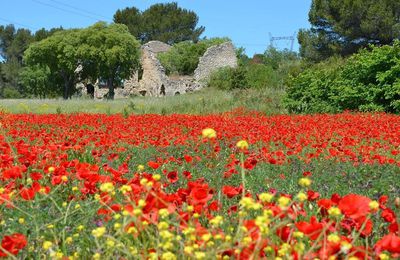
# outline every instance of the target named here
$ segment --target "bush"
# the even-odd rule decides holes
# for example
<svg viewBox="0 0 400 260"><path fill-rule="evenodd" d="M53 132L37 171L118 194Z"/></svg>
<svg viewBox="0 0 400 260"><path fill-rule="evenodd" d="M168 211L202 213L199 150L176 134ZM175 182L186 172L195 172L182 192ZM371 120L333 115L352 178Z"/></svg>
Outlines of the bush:
<svg viewBox="0 0 400 260"><path fill-rule="evenodd" d="M167 74L191 75L197 67L199 62L199 58L203 55L208 48L214 45L217 45L231 40L227 38L213 38L211 39L204 40L194 43L189 41L181 42L176 44L167 52L158 54L158 58L165 69Z"/></svg>
<svg viewBox="0 0 400 260"><path fill-rule="evenodd" d="M18 99L23 97L21 93L16 89L12 87L5 87L2 92L2 97L8 99Z"/></svg>
<svg viewBox="0 0 400 260"><path fill-rule="evenodd" d="M339 79L332 94L332 100L342 109L348 109L366 111L373 111L400 112L400 41L398 41L392 46L373 47L371 51L365 49L351 57L343 68Z"/></svg>
<svg viewBox="0 0 400 260"><path fill-rule="evenodd" d="M354 55L345 61L334 59L314 66L304 71L290 80L285 101L285 105L290 112L302 113L325 112L337 112L345 110L366 111L382 111L400 113L400 41L396 41L393 46L371 47L370 51L365 49Z"/></svg>
<svg viewBox="0 0 400 260"><path fill-rule="evenodd" d="M247 65L243 65L236 68L222 68L212 74L208 82L208 85L216 88L225 90L251 88L255 89L276 88L282 85L283 79L280 74L271 67L263 64L249 64Z"/></svg>
<svg viewBox="0 0 400 260"><path fill-rule="evenodd" d="M300 113L307 113L328 112L333 113L338 111L338 108L333 105L330 99L331 89L335 83L335 79L338 77L339 69L343 62L343 60L337 58L333 58L325 62L317 64L310 68L305 70L297 76L288 80L287 94L284 100L284 103L289 112Z"/></svg>
<svg viewBox="0 0 400 260"><path fill-rule="evenodd" d="M225 67L218 70L210 76L210 78L208 81L208 86L209 86L224 90L239 89L247 88L248 83L247 81L245 68L241 66L240 66L236 68Z"/></svg>
<svg viewBox="0 0 400 260"><path fill-rule="evenodd" d="M262 89L268 87L274 87L272 88L278 87L281 81L280 77L281 76L276 73L271 66L269 66L261 64L249 64L246 70L246 75L247 87L251 88Z"/></svg>

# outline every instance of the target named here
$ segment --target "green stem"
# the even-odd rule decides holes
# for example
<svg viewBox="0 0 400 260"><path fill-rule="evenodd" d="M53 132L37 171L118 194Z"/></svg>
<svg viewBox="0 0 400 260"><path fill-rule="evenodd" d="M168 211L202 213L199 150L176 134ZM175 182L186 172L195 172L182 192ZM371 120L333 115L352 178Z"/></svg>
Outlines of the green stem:
<svg viewBox="0 0 400 260"><path fill-rule="evenodd" d="M242 186L242 195L244 198L246 190L245 181L245 176L244 159L244 155L242 151L240 159L241 166L241 170L242 184L243 188Z"/></svg>

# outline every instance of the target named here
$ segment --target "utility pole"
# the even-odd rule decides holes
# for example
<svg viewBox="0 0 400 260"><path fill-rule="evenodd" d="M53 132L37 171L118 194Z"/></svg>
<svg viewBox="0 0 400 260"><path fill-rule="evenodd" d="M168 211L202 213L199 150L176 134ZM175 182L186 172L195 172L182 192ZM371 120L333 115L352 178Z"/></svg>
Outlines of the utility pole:
<svg viewBox="0 0 400 260"><path fill-rule="evenodd" d="M291 36L278 36L273 37L271 33L269 33L270 42L270 46L272 47L274 46L274 42L279 41L290 41L290 51L293 51L294 44L296 33L296 32Z"/></svg>

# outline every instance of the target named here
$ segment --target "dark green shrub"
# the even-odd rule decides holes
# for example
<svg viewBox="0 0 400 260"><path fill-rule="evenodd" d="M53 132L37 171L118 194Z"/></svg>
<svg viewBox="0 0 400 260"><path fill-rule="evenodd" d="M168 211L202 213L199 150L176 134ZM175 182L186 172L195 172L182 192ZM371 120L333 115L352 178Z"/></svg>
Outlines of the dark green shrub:
<svg viewBox="0 0 400 260"><path fill-rule="evenodd" d="M246 71L246 75L247 87L252 88L260 89L268 87L275 87L279 85L280 79L279 75L274 71L272 67L261 64L251 64L247 67Z"/></svg>
<svg viewBox="0 0 400 260"><path fill-rule="evenodd" d="M334 58L325 62L317 64L310 68L305 70L295 77L288 80L288 85L286 89L287 94L284 100L285 106L290 112L301 113L331 112L337 112L338 108L334 105L330 99L333 85L339 73L340 68L343 62L341 59Z"/></svg>
<svg viewBox="0 0 400 260"><path fill-rule="evenodd" d="M363 50L349 58L342 70L340 77L337 81L331 98L335 104L342 109L348 109L366 111L375 111L400 112L400 41L398 41L392 46L373 47L371 51Z"/></svg>
<svg viewBox="0 0 400 260"><path fill-rule="evenodd" d="M232 89L238 89L251 88L255 89L276 88L282 85L283 78L282 75L271 67L263 64L250 64L246 65L243 65L236 68L223 68L212 74L207 85L221 89L227 90Z"/></svg>
<svg viewBox="0 0 400 260"><path fill-rule="evenodd" d="M18 99L23 97L23 96L17 89L10 87L5 87L3 90L2 97L8 99Z"/></svg>
<svg viewBox="0 0 400 260"><path fill-rule="evenodd" d="M197 67L199 62L199 58L203 55L208 48L214 45L217 45L231 40L227 38L213 38L211 39L204 40L194 43L189 41L181 42L176 44L167 52L158 54L158 58L165 69L167 74L191 75Z"/></svg>
<svg viewBox="0 0 400 260"><path fill-rule="evenodd" d="M332 59L326 62L318 64L304 71L290 80L287 90L287 95L285 99L285 105L290 112L301 113L328 112L337 112L345 110L366 111L371 111L400 112L400 41L396 41L393 46L371 47L371 51L365 49L354 55L344 62L339 59Z"/></svg>
<svg viewBox="0 0 400 260"><path fill-rule="evenodd" d="M220 69L211 75L209 80L208 82L208 86L209 86L224 90L239 89L247 88L248 84L246 76L246 71L244 67L240 66L236 68L228 68L230 67L222 68Z"/></svg>

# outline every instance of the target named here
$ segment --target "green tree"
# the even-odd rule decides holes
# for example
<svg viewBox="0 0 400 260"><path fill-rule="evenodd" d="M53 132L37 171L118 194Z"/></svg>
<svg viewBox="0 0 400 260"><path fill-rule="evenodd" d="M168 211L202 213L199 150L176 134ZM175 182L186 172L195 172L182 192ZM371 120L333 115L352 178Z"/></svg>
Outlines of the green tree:
<svg viewBox="0 0 400 260"><path fill-rule="evenodd" d="M291 51L287 49L280 51L275 48L271 46L264 52L263 63L272 67L272 68L276 70L277 69L285 63L289 63L294 62L299 60L298 54L295 52Z"/></svg>
<svg viewBox="0 0 400 260"><path fill-rule="evenodd" d="M208 39L202 40L196 43L190 41L186 41L175 44L173 46L168 52L157 54L160 61L166 70L166 74L170 74L191 75L197 67L199 62L199 58L204 54L209 47L220 44L231 40L228 38L212 38Z"/></svg>
<svg viewBox="0 0 400 260"><path fill-rule="evenodd" d="M170 44L172 44L184 41L198 41L205 28L202 26L196 27L199 19L195 12L179 7L175 1L171 3L159 4L152 5L148 9L141 13L137 8L133 7L117 11L114 16L114 22L124 24L128 26L130 32L143 43L153 40L158 40Z"/></svg>
<svg viewBox="0 0 400 260"><path fill-rule="evenodd" d="M93 79L102 78L107 79L107 83L109 88L109 98L114 98L114 87L116 82L128 78L133 69L137 68L139 61L139 43L129 32L125 25L117 24L108 25L102 21L85 29L76 29L60 31L45 39L30 46L25 53L25 61L28 66L38 66L49 69L51 77L61 79L64 99L71 97L75 90L74 87L77 81L77 76L74 72L78 64L83 64L83 78L89 78ZM31 71L29 74L34 75Z"/></svg>
<svg viewBox="0 0 400 260"><path fill-rule="evenodd" d="M142 42L144 41L143 36L143 26L142 15L140 11L140 10L135 7L128 7L122 10L117 10L115 14L114 15L114 19L113 19L115 23L125 24L128 27L129 31L134 37Z"/></svg>
<svg viewBox="0 0 400 260"><path fill-rule="evenodd" d="M24 92L33 96L41 98L52 97L57 96L59 93L51 77L50 70L48 67L44 67L39 65L34 65L32 66L28 66L23 68L19 76L20 82L24 87Z"/></svg>
<svg viewBox="0 0 400 260"><path fill-rule="evenodd" d="M49 37L55 33L55 32L63 30L62 26L57 28L53 28L49 30L47 30L44 28L41 29L35 32L34 37L34 41L40 41Z"/></svg>
<svg viewBox="0 0 400 260"><path fill-rule="evenodd" d="M300 44L300 52L302 56L312 61L320 61L336 54L344 56L354 53L358 50L371 44L378 45L392 44L394 40L400 37L400 2L396 0L313 0L309 14L309 20L312 26L310 30L301 30L298 35L298 39Z"/></svg>
<svg viewBox="0 0 400 260"><path fill-rule="evenodd" d="M4 26L0 26L0 60L3 61L0 72L2 80L0 82L0 97L4 97L2 89L7 88L8 93L13 93L20 92L22 96L27 88L23 85L25 81L20 78L20 74L24 68L23 59L23 55L25 51L31 43L45 39L57 31L62 30L62 28L54 28L49 30L41 29L32 34L29 30L21 28L17 30L12 24Z"/></svg>
<svg viewBox="0 0 400 260"><path fill-rule="evenodd" d="M117 82L119 82L130 77L133 70L139 68L140 50L140 44L129 32L128 27L122 24L114 24L108 25L102 21L82 31L81 42L78 48L78 55L82 60L84 68L89 69L91 76L107 79L107 84L109 89L108 98L113 99L114 97L114 88Z"/></svg>
<svg viewBox="0 0 400 260"><path fill-rule="evenodd" d="M51 36L39 42L33 44L26 50L24 58L27 65L30 66L35 66L48 67L52 76L63 79L63 96L65 100L72 95L76 78L74 71L76 68L80 58L77 54L77 48L80 44L80 30L75 29L56 32Z"/></svg>
<svg viewBox="0 0 400 260"><path fill-rule="evenodd" d="M8 25L6 26L0 26L0 57L3 61L1 72L1 75L4 79L0 86L0 93L3 93L3 89L7 86L8 91L15 92L22 92L22 86L20 85L18 76L23 66L22 59L24 51L28 48L29 44L33 42L33 37L30 31L26 29L17 29L12 25Z"/></svg>
<svg viewBox="0 0 400 260"><path fill-rule="evenodd" d="M14 41L16 31L14 25L11 24L6 26L1 25L0 28L0 55L3 60L7 60L8 58L8 50L11 45L12 45L13 39Z"/></svg>

